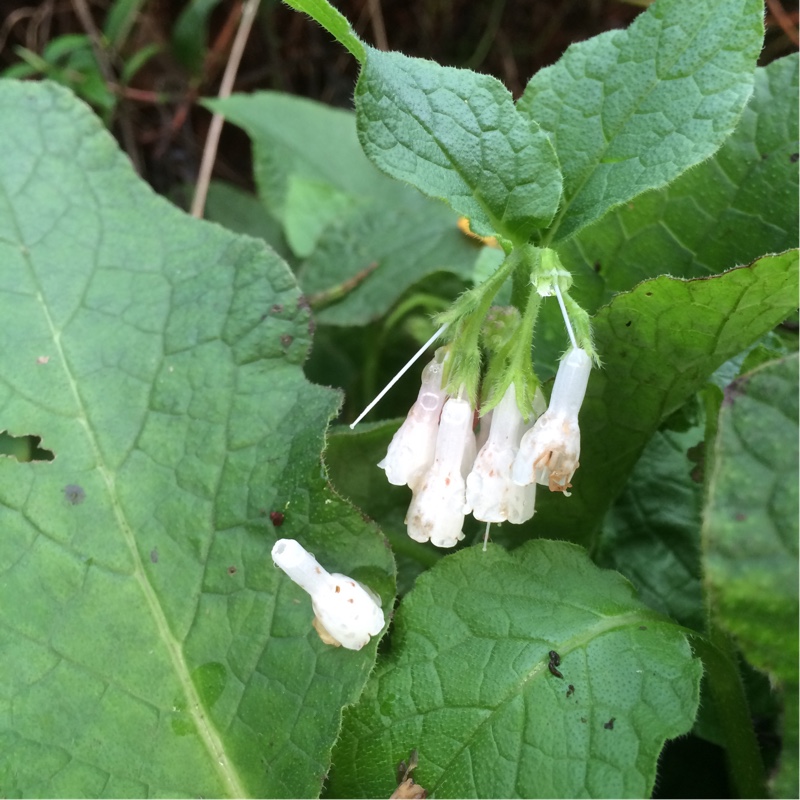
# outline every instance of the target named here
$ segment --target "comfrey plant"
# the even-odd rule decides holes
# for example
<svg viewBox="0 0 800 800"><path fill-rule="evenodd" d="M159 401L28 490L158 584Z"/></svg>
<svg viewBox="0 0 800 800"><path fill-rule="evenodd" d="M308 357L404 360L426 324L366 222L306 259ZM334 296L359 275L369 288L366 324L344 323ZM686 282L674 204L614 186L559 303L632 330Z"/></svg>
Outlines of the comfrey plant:
<svg viewBox="0 0 800 800"><path fill-rule="evenodd" d="M368 47L325 0L296 0L343 42L361 64L353 114L274 92L215 101L214 108L247 126L254 140L259 217L269 208L293 265L256 240L187 216L144 185L93 113L61 86L0 80L0 300L4 321L0 363L0 448L25 440L28 459L0 457L0 777L6 796L390 797L395 790L438 797L646 797L660 772L661 794L693 797L709 779L714 797L797 797L797 335L785 321L797 308L797 54L757 68L765 17L761 0L656 0L629 26L578 43L531 79L517 100L494 78ZM392 421L357 433L329 424L342 398L323 386L354 340L377 362L382 339L353 332L382 318L420 280L446 267L469 289L456 300L437 278L425 283L442 315L415 405L391 446ZM471 538L469 514L500 528L492 546L440 550ZM488 249L458 233L459 218L500 248ZM337 356L303 368L313 335L315 352ZM766 735L767 775L752 719Z"/></svg>
<svg viewBox="0 0 800 800"><path fill-rule="evenodd" d="M534 515L536 483L567 495L580 457L579 412L595 355L587 313L569 296L571 277L563 268L555 251L530 246L514 249L490 280L462 296L451 310L439 316L440 330L450 341L424 369L418 397L378 466L384 469L390 483L410 486L413 496L406 519L409 537L420 542L430 541L438 547L454 547L464 536L462 529L466 513L487 524L484 549L491 523L524 523ZM559 366L550 405L546 407L531 360L534 330L542 298L552 296L558 301L571 345ZM516 280L525 297L525 309L491 307L491 303L505 280ZM478 411L489 434L478 452L472 425ZM479 384L484 352L488 354L488 366L480 393Z"/></svg>

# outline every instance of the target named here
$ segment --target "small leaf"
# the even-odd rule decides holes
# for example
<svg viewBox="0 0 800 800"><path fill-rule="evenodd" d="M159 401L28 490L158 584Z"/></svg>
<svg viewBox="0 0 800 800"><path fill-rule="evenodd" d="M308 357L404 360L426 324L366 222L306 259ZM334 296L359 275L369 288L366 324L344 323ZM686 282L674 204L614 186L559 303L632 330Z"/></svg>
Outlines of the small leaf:
<svg viewBox="0 0 800 800"><path fill-rule="evenodd" d="M0 307L5 327L0 357L2 424L13 434L35 432L56 457L47 463L0 458L0 677L4 709L0 743L0 783L7 796L318 796L344 705L355 701L375 660L376 640L358 653L324 646L312 628L310 599L271 564L270 549L278 537L297 538L329 569L363 580L391 606L394 570L391 555L375 528L328 488L319 463L324 430L340 399L335 392L307 383L301 370L310 345L310 314L286 265L261 243L184 215L144 185L99 121L67 91L51 83L25 84L0 83L0 262Z"/></svg>
<svg viewBox="0 0 800 800"><path fill-rule="evenodd" d="M329 791L332 797L387 796L394 790L395 765L416 748L420 758L413 778L436 797L647 797L653 787L657 758L665 740L689 731L697 709L701 665L676 627L638 601L622 576L596 568L581 549L565 543L538 540L509 553L494 545L485 553L476 546L447 557L419 579L396 613L392 651L376 670L358 704L346 712L341 739L337 742Z"/></svg>
<svg viewBox="0 0 800 800"><path fill-rule="evenodd" d="M567 498L546 492L537 493L537 515L531 523L542 536L572 539L577 535L593 535L608 507L622 490L645 445L662 420L693 395L719 366L767 333L796 308L798 289L798 259L796 250L762 258L747 267L736 268L715 277L687 281L664 276L640 284L630 292L619 295L596 315L594 322L596 345L603 361L602 368L592 373L581 415L581 465L574 478L573 497Z"/></svg>
<svg viewBox="0 0 800 800"><path fill-rule="evenodd" d="M564 199L554 224L557 240L565 239L613 208L645 191L665 185L693 165L709 157L731 133L753 88L753 73L763 38L763 0L659 0L623 31L611 31L571 46L556 64L538 72L529 83L518 105L520 112L531 117L551 136L564 173Z"/></svg>
<svg viewBox="0 0 800 800"><path fill-rule="evenodd" d="M756 70L754 96L745 109L734 133L713 157L692 169L664 188L646 193L614 210L558 247L563 263L584 281L596 271L603 286L598 287L596 304L611 297L613 292L628 290L640 281L666 272L675 277L699 277L750 262L765 252L780 252L798 245L798 72L798 54L791 55Z"/></svg>
<svg viewBox="0 0 800 800"><path fill-rule="evenodd" d="M441 66L433 62L370 48L356 88L357 130L366 155L387 174L412 184L425 194L446 200L455 211L469 218L473 232L483 235L499 234L515 242L524 242L553 219L561 194L561 174L553 147L536 123L518 113L508 90L495 78L460 69Z"/></svg>

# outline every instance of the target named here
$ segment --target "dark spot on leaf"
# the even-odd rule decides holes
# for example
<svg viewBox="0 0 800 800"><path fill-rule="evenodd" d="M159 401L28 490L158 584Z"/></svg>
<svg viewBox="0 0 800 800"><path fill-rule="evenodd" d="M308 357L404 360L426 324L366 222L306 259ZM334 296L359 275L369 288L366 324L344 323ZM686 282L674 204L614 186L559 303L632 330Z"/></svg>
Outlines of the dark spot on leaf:
<svg viewBox="0 0 800 800"><path fill-rule="evenodd" d="M633 322L629 320L629 321L625 323L626 328L627 327L630 327L632 323Z"/></svg>
<svg viewBox="0 0 800 800"><path fill-rule="evenodd" d="M280 336L281 345L284 347L288 347L293 341L293 336L289 334L284 334Z"/></svg>
<svg viewBox="0 0 800 800"><path fill-rule="evenodd" d="M561 661L560 655L552 649L549 653L549 658L548 669L553 676L563 679L563 674L556 668L560 665Z"/></svg>
<svg viewBox="0 0 800 800"><path fill-rule="evenodd" d="M790 162L792 163L796 163L800 157L800 153L792 153L790 156Z"/></svg>
<svg viewBox="0 0 800 800"><path fill-rule="evenodd" d="M639 626L638 630L647 630L647 627L645 626Z"/></svg>
<svg viewBox="0 0 800 800"><path fill-rule="evenodd" d="M587 719L585 717L581 717L580 719L581 723L587 723Z"/></svg>
<svg viewBox="0 0 800 800"><path fill-rule="evenodd" d="M150 559L153 564L154 564L158 563L159 559L159 555L158 550L157 548L153 548L150 553Z"/></svg>
<svg viewBox="0 0 800 800"><path fill-rule="evenodd" d="M285 519L285 515L281 512L275 511L271 511L269 514L270 519L274 527L279 527L283 524Z"/></svg>
<svg viewBox="0 0 800 800"><path fill-rule="evenodd" d="M270 310L271 315L272 314L280 314L283 312L283 308L284 308L282 304L276 303L277 304L273 304Z"/></svg>
<svg viewBox="0 0 800 800"><path fill-rule="evenodd" d="M746 520L747 519L747 515L745 513L741 512L737 512L734 517L736 521L741 522Z"/></svg>
<svg viewBox="0 0 800 800"><path fill-rule="evenodd" d="M227 572L230 576L236 574L237 570L238 569L234 566L232 565L228 567Z"/></svg>
<svg viewBox="0 0 800 800"><path fill-rule="evenodd" d="M601 264L599 260L596 260L593 265L593 268L596 273L600 273L601 269Z"/></svg>
<svg viewBox="0 0 800 800"><path fill-rule="evenodd" d="M615 719L613 716L608 722L604 723L604 729L608 730L612 730L614 729L614 725Z"/></svg>
<svg viewBox="0 0 800 800"><path fill-rule="evenodd" d="M64 492L66 500L72 505L77 505L83 502L86 497L85 492L81 486L71 484L64 487Z"/></svg>
<svg viewBox="0 0 800 800"><path fill-rule="evenodd" d="M310 309L310 303L308 299L305 295L301 295L298 299L297 304L298 309L302 309L306 310Z"/></svg>
<svg viewBox="0 0 800 800"><path fill-rule="evenodd" d="M765 153L761 155L761 160L765 160L767 159L769 155L768 153Z"/></svg>
<svg viewBox="0 0 800 800"><path fill-rule="evenodd" d="M646 292L644 296L651 297L653 293L651 292Z"/></svg>
<svg viewBox="0 0 800 800"><path fill-rule="evenodd" d="M574 693L575 689L574 685L570 684L567 689L566 696L567 698L571 697Z"/></svg>

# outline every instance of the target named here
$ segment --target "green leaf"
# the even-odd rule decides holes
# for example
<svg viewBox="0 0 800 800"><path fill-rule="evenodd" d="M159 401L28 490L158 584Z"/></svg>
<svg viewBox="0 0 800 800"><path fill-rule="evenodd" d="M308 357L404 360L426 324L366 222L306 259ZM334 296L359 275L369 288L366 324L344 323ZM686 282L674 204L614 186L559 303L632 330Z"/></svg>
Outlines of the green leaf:
<svg viewBox="0 0 800 800"><path fill-rule="evenodd" d="M648 442L623 491L606 518L602 535L600 561L605 566L617 569L633 583L643 601L651 607L696 630L705 630L705 612L702 595L699 540L703 486L702 473L698 475L697 448L702 443L704 432L702 426L692 426L686 431L659 430Z"/></svg>
<svg viewBox="0 0 800 800"><path fill-rule="evenodd" d="M473 231L482 235L498 234L520 244L553 219L561 196L561 173L553 147L535 122L518 113L508 90L495 78L465 70L441 66L430 61L368 48L366 61L356 87L356 106L359 137L366 154L387 174L411 184L425 194L446 200L459 214L469 217Z"/></svg>
<svg viewBox="0 0 800 800"><path fill-rule="evenodd" d="M171 41L172 51L183 66L187 68L192 76L196 78L201 77L207 44L209 18L215 7L219 5L220 0L189 0L172 27Z"/></svg>
<svg viewBox="0 0 800 800"><path fill-rule="evenodd" d="M260 198L272 215L283 221L292 180L302 179L329 186L332 191L345 194L365 204L374 199L384 198L385 203L390 203L408 193L401 185L381 174L365 156L358 141L353 113L306 99L275 92L259 92L248 95L235 95L222 99L208 99L203 102L210 110L224 115L228 121L243 128L252 139L254 147L254 170Z"/></svg>
<svg viewBox="0 0 800 800"><path fill-rule="evenodd" d="M763 366L738 378L727 388L720 414L704 518L703 541L706 582L712 605L721 624L732 633L749 661L792 687L798 680L798 396L798 359L796 355Z"/></svg>
<svg viewBox="0 0 800 800"><path fill-rule="evenodd" d="M633 291L618 295L594 317L595 342L604 366L593 372L579 419L581 430L581 465L574 478L571 498L544 491L537 494L537 515L528 529L543 535L589 542L609 505L619 495L645 445L664 418L681 406L723 362L731 358L780 323L796 307L798 290L798 259L796 250L762 258L747 267L737 268L711 278L686 280L664 276L639 284Z"/></svg>
<svg viewBox="0 0 800 800"><path fill-rule="evenodd" d="M649 189L661 187L714 153L733 129L752 90L754 68L763 40L763 0L658 0L625 31L611 31L571 46L556 64L538 72L529 83L517 107L550 134L564 173L564 199L554 224L555 240L565 239L616 206Z"/></svg>
<svg viewBox="0 0 800 800"><path fill-rule="evenodd" d="M310 627L312 613L308 597L271 565L270 548L278 537L298 538L325 566L368 583L390 608L394 588L391 556L378 532L328 489L318 460L327 421L338 405L338 394L306 382L301 371L310 344L309 313L285 264L260 242L187 217L143 185L96 118L68 92L51 84L1 83L0 114L4 120L0 155L0 296L5 338L0 358L2 426L12 435L36 435L55 460L25 463L0 457L0 653L0 783L8 796L317 796L339 728L340 708L356 699L375 659L376 641L358 653L325 646Z"/></svg>
<svg viewBox="0 0 800 800"><path fill-rule="evenodd" d="M470 279L481 248L458 230L456 215L446 207L381 174L365 156L357 139L355 115L314 102L275 93L261 93L250 96L237 96L207 103L249 133L254 143L256 175L260 196L267 210L281 221L287 239L297 256L308 256L297 269L303 291L312 297L327 298L315 315L320 324L349 326L365 324L385 314L409 287L437 271L449 272Z"/></svg>
<svg viewBox="0 0 800 800"><path fill-rule="evenodd" d="M341 738L336 746L330 788L332 797L387 797L392 791L395 765L415 748L419 753L419 765L412 777L434 797L647 797L653 786L658 755L666 739L689 731L697 709L701 666L677 628L639 602L622 576L596 568L581 549L563 542L533 541L511 553L492 545L486 553L476 546L447 557L423 575L397 611L391 653L378 666L358 704L346 712ZM550 649L559 653L561 680L548 669Z"/></svg>
<svg viewBox="0 0 800 800"><path fill-rule="evenodd" d="M449 272L468 280L472 277L481 248L458 229L453 212L413 191L402 206L392 208L380 207L365 210L330 226L320 238L317 248L298 268L298 278L304 291L312 297L355 278L358 282L355 286L345 285L346 293L340 301L314 314L321 323L333 325L363 325L384 315L404 292L427 276L437 272Z"/></svg>
<svg viewBox="0 0 800 800"><path fill-rule="evenodd" d="M783 681L796 683L798 675L797 599L798 507L798 451L796 431L798 426L798 359L796 355L763 366L738 378L727 388L720 416L703 531L707 585L722 625L733 632L750 661Z"/></svg>
<svg viewBox="0 0 800 800"><path fill-rule="evenodd" d="M280 224L264 210L263 205L257 197L234 186L220 181L211 181L209 188L205 211L205 218L221 225L232 231L263 239L272 249L285 259L291 258L291 253L285 242Z"/></svg>
<svg viewBox="0 0 800 800"><path fill-rule="evenodd" d="M612 292L628 290L641 280L666 272L675 277L699 277L750 262L765 252L778 252L798 246L798 189L798 58L796 53L756 70L754 95L744 112L734 133L713 157L689 171L668 186L645 194L616 209L560 246L559 253L565 266L577 274L590 275L594 266L604 284L596 290L598 303L604 295L608 300Z"/></svg>

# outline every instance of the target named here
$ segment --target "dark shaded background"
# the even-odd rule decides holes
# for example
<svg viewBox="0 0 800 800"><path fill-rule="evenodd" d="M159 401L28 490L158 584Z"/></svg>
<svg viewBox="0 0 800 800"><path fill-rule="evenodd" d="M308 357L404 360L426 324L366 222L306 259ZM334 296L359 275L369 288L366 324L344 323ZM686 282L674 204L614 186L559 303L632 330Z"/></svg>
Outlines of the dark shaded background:
<svg viewBox="0 0 800 800"><path fill-rule="evenodd" d="M350 19L357 33L370 43L453 66L466 67L496 76L517 96L533 73L556 60L569 44L611 29L626 27L648 1L588 0L336 0L335 5ZM176 23L190 3L151 0L145 2L115 67L120 68L122 60L149 43L161 44L164 50L137 73L115 113L111 126L143 175L158 192L169 193L177 186L194 183L210 115L195 104L197 97L216 94L242 7L242 0L221 0L209 16L205 59L193 69L182 62L171 40ZM275 0L263 0L238 73L235 91L272 89L309 97L334 105L349 108L358 69L355 60L317 24ZM48 41L65 34L84 32L73 0L45 0L41 2L0 1L0 70L19 61L19 45L41 54ZM250 146L245 133L226 125L216 161L215 177L252 189ZM796 1L768 0L768 36L762 59L764 63L793 50L798 15ZM100 29L113 0L83 0ZM121 126L126 125L133 136L121 136Z"/></svg>

